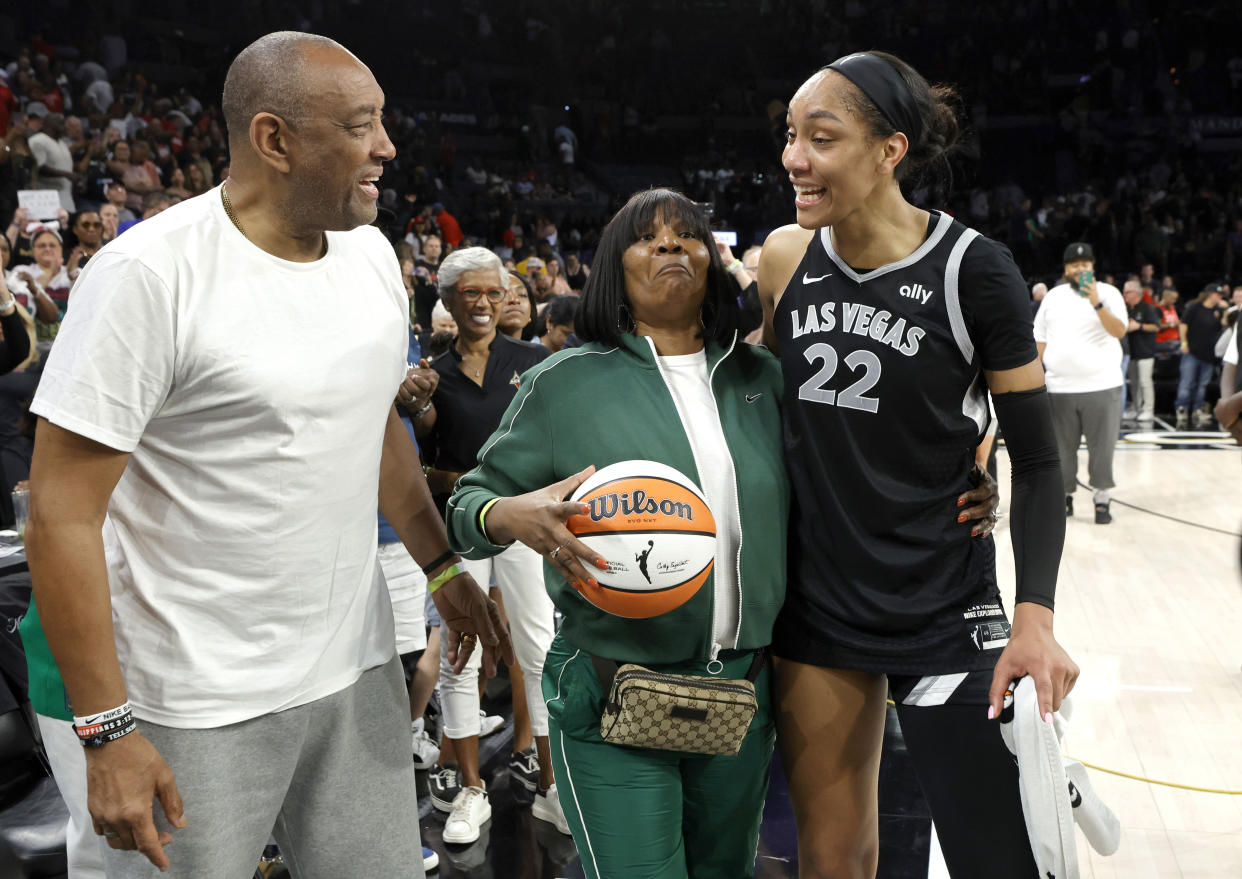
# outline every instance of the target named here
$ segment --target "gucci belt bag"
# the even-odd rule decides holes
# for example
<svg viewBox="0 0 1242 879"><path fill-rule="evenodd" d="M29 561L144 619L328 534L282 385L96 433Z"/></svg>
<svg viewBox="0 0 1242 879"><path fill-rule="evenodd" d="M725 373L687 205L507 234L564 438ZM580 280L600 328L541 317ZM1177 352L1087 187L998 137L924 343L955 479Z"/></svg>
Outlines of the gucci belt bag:
<svg viewBox="0 0 1242 879"><path fill-rule="evenodd" d="M601 718L600 733L604 741L617 745L715 755L737 755L757 709L754 682L763 666L764 650L756 653L746 677L742 679L725 679L657 672L636 664L621 664L592 656L596 671L608 697Z"/></svg>

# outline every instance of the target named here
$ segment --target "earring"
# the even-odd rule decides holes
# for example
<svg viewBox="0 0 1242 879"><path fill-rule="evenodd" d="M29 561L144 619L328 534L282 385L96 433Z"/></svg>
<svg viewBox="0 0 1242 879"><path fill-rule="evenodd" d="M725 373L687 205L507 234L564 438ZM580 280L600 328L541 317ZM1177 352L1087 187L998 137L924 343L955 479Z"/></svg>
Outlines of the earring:
<svg viewBox="0 0 1242 879"><path fill-rule="evenodd" d="M636 324L632 315L627 305L623 303L621 306L621 313L618 318L617 327L618 331L622 334L632 334L636 332Z"/></svg>

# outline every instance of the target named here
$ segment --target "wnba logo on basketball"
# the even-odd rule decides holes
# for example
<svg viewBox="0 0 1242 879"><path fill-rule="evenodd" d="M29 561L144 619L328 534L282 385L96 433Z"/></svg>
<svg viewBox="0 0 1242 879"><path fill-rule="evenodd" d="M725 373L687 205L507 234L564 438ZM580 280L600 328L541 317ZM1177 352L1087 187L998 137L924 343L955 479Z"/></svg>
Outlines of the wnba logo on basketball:
<svg viewBox="0 0 1242 879"><path fill-rule="evenodd" d="M697 594L713 570L716 545L716 524L710 508L698 486L678 470L656 461L636 460L612 464L591 475L570 497L584 507L566 521L570 531L607 561L608 569L597 572L597 585L573 583L587 601L608 613L630 618L650 618L677 608Z"/></svg>
<svg viewBox="0 0 1242 879"><path fill-rule="evenodd" d="M665 498L661 500L648 496L645 491L639 489L629 493L614 493L590 498L587 502L590 509L589 516L593 522L614 518L619 514L626 517L637 515L653 515L660 514L693 522L694 518L693 509L690 503Z"/></svg>

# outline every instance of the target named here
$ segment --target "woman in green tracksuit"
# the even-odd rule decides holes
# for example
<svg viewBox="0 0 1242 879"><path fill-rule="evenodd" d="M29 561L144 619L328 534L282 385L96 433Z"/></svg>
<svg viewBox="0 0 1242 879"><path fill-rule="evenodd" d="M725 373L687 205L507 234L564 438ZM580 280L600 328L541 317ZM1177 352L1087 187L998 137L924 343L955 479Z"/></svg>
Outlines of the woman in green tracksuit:
<svg viewBox="0 0 1242 879"><path fill-rule="evenodd" d="M666 189L636 194L605 228L575 326L586 345L564 350L528 371L500 426L480 451L478 467L461 478L447 508L448 529L455 549L468 558L489 557L519 539L545 556L545 584L565 619L543 666L556 788L588 878L601 879L740 879L752 876L774 736L767 668L755 680L759 707L737 756L709 756L611 745L601 739L599 730L605 695L590 656L637 663L664 673L745 678L756 651L767 646L784 594L789 487L783 461L779 406L783 383L775 357L737 340L736 290L718 256L705 216L690 200ZM656 460L684 473L703 489L719 529L714 573L694 597L671 612L649 619L623 619L595 608L570 583L592 580L589 565L604 561L570 534L564 523L582 505L563 500L598 467L630 459Z"/></svg>

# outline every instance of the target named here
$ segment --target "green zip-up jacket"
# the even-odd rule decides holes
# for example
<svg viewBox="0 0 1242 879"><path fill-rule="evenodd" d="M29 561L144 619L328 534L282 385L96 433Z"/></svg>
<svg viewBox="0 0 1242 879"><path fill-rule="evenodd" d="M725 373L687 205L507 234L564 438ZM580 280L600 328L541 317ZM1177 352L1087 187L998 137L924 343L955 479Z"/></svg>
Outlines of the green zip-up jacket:
<svg viewBox="0 0 1242 879"><path fill-rule="evenodd" d="M666 463L701 484L689 440L649 338L625 335L619 348L592 343L554 355L522 375L519 390L494 433L480 451L478 466L460 479L445 511L452 547L466 558L486 558L506 548L491 542L478 523L479 511L493 498L514 496L543 488L593 465L599 468L625 460L644 459ZM727 350L709 341L706 352L711 387L734 466L741 536L737 559L740 615L736 642L713 646L714 576L683 606L651 619L623 619L594 607L545 560L545 585L564 618L561 635L578 649L621 661L659 663L714 658L718 649L753 649L769 645L773 624L784 597L789 489L783 459L780 404L783 388L779 362L769 351L735 341Z"/></svg>

